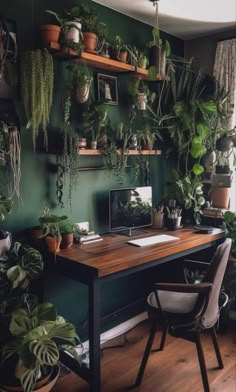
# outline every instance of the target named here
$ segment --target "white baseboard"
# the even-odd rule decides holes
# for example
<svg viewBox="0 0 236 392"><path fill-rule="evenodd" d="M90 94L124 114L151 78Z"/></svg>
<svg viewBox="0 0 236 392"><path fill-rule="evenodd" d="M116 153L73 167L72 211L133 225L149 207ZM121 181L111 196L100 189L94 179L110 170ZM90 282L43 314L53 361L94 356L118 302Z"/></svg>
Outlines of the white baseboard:
<svg viewBox="0 0 236 392"><path fill-rule="evenodd" d="M100 343L101 345L112 339L117 337L127 332L134 327L144 320L148 318L147 312L144 312L132 318L101 334L100 339ZM88 340L82 343L83 347L83 348L79 347L75 347L78 354L85 354L89 349L89 342Z"/></svg>

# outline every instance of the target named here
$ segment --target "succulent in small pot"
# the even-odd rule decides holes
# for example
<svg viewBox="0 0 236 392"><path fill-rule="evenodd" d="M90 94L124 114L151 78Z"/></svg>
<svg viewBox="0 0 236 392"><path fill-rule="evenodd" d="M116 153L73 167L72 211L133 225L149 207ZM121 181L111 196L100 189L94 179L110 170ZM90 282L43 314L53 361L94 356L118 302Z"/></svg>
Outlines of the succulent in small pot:
<svg viewBox="0 0 236 392"><path fill-rule="evenodd" d="M149 62L148 57L143 53L145 52L140 52L138 56L138 67L145 69L148 67Z"/></svg>

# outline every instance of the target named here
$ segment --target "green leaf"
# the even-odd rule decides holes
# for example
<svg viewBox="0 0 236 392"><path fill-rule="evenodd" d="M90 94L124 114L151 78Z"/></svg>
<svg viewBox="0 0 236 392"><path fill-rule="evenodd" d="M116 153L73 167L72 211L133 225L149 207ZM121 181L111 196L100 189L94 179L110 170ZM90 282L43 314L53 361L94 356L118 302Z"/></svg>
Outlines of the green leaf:
<svg viewBox="0 0 236 392"><path fill-rule="evenodd" d="M198 164L194 164L193 169L192 168L193 173L197 176L201 175L204 171L204 167L202 165Z"/></svg>
<svg viewBox="0 0 236 392"><path fill-rule="evenodd" d="M205 198L201 196L202 197L199 197L197 201L200 206L204 205L205 203Z"/></svg>
<svg viewBox="0 0 236 392"><path fill-rule="evenodd" d="M203 144L197 143L193 144L192 143L191 152L191 156L195 159L199 158L203 155L205 150L202 145Z"/></svg>
<svg viewBox="0 0 236 392"><path fill-rule="evenodd" d="M201 138L203 140L204 140L208 137L209 133L209 130L207 125L203 123L199 123L196 125L196 129L198 134Z"/></svg>
<svg viewBox="0 0 236 392"><path fill-rule="evenodd" d="M40 369L36 368L32 370L26 370L22 376L21 379L21 384L24 389L24 392L32 392L34 388L37 378L39 371L39 370Z"/></svg>
<svg viewBox="0 0 236 392"><path fill-rule="evenodd" d="M154 39L156 39L160 37L160 33L159 29L154 27L152 30L152 34Z"/></svg>
<svg viewBox="0 0 236 392"><path fill-rule="evenodd" d="M157 75L158 71L156 66L151 66L150 68L149 66L148 73L148 77L152 80L156 80Z"/></svg>
<svg viewBox="0 0 236 392"><path fill-rule="evenodd" d="M185 205L185 209L190 209L192 207L192 203L191 200L187 199L186 201L185 199L184 207Z"/></svg>
<svg viewBox="0 0 236 392"><path fill-rule="evenodd" d="M49 339L44 339L37 341L33 341L29 343L29 350L34 354L38 361L40 365L47 366L53 366L58 363L59 357L59 351L56 343L53 341Z"/></svg>
<svg viewBox="0 0 236 392"><path fill-rule="evenodd" d="M39 304L33 311L32 314L33 317L34 315L41 321L55 321L57 317L57 313L55 308L53 304L44 302L46 303Z"/></svg>
<svg viewBox="0 0 236 392"><path fill-rule="evenodd" d="M14 312L13 312L9 328L13 336L19 336L27 334L27 332L31 330L32 328L31 321L27 313L24 309L18 309Z"/></svg>
<svg viewBox="0 0 236 392"><path fill-rule="evenodd" d="M1 361L0 366L9 358L13 355L18 351L18 343L19 343L18 339L11 339L10 342L5 345L2 350L1 355Z"/></svg>

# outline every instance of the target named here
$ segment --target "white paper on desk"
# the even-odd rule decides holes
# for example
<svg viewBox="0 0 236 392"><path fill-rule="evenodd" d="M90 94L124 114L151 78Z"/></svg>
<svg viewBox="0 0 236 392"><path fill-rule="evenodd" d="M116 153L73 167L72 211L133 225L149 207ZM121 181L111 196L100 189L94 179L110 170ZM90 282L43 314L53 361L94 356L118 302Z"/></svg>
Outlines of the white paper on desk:
<svg viewBox="0 0 236 392"><path fill-rule="evenodd" d="M128 241L128 243L136 246L141 246L139 247L145 246L157 244L163 243L176 240L180 240L178 239L180 238L169 235L163 234L162 235L158 235L150 237L143 238L135 240L132 240Z"/></svg>

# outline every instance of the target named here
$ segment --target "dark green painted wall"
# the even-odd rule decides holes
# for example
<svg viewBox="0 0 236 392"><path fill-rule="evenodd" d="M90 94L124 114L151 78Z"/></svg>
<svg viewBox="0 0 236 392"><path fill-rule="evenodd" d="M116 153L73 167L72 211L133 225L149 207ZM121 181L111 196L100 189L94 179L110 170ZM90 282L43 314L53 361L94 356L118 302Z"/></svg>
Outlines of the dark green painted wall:
<svg viewBox="0 0 236 392"><path fill-rule="evenodd" d="M40 213L46 204L54 213L61 213L60 209L56 204L56 176L48 170L49 165L57 160L54 155L32 152L32 144L30 131L26 130L23 123L21 127L22 147L22 169L21 192L23 200L23 206L14 205L14 211L1 226L13 232L37 224ZM89 221L91 228L101 233L108 231L107 220L103 217L107 215L107 204L108 190L112 188L121 187L116 178L103 171L80 172L79 186L72 198L72 209L67 205L63 211L75 222ZM50 9L60 12L64 6L68 8L77 2L46 0L8 0L0 3L0 14L15 20L17 25L19 49L34 48L39 44L38 25L48 23L50 18L43 10ZM85 288L56 275L52 277L48 275L45 285L45 296L58 305L59 311L76 323L86 317L87 302ZM93 3L102 19L106 22L114 33L119 34L129 43L135 43L137 47L143 48L147 41L151 40L151 27L109 9ZM108 313L113 309L121 306L137 297L141 293L140 289L143 285L143 276L139 274L105 286L103 293L103 314ZM151 183L154 193L154 204L160 200L165 181L168 175L168 163L165 156L150 158L151 174ZM128 121L127 100L126 92L128 80L128 76L118 76L119 94L119 106L109 107L109 113L115 126L121 119ZM55 97L51 120L51 126L60 128L60 97L64 89L65 63L56 63L55 68L56 75L55 84ZM166 35L172 45L172 49L175 54L183 55L184 46L182 40ZM123 186L143 185L143 180L132 180L132 173L127 172ZM81 157L81 165L96 165L102 162L100 158L89 158ZM78 313L76 313L75 304L78 304ZM75 111L83 110L79 106ZM90 70L95 74L97 70Z"/></svg>

